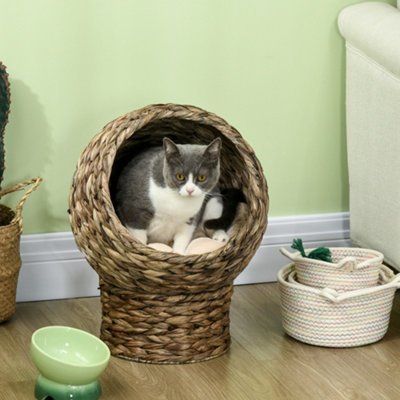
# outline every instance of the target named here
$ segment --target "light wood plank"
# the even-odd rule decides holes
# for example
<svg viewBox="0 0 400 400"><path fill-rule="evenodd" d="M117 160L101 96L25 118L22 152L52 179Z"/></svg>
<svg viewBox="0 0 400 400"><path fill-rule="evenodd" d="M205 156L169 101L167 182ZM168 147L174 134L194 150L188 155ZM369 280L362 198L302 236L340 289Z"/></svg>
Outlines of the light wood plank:
<svg viewBox="0 0 400 400"><path fill-rule="evenodd" d="M153 365L136 363L112 357L109 365L101 378L104 399L129 400L204 400L249 400L282 399L310 400L317 399L338 400L342 399L391 400L400 399L400 296L396 295L389 331L383 340L373 345L350 349L334 349L311 346L293 340L283 332L280 319L280 307L278 287L275 283L243 286L236 286L231 308L231 327L232 343L230 352L216 359L196 364L182 365ZM0 325L0 400L34 399L34 384L38 373L31 360L29 352L30 337L35 330L45 325L66 325L76 327L98 335L101 315L99 298L77 299L27 303L17 303L17 312L9 322Z"/></svg>

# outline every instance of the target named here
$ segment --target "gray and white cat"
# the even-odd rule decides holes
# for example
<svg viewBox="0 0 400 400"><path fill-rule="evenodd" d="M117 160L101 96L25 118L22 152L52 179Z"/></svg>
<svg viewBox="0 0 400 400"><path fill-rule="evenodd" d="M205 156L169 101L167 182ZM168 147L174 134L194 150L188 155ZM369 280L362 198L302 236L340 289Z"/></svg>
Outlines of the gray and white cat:
<svg viewBox="0 0 400 400"><path fill-rule="evenodd" d="M128 162L122 170L116 182L114 204L118 215L121 221L139 241L145 244L153 242L159 242L171 245L173 242L173 251L182 254L193 237L194 233L203 227L204 222L209 220L216 221L223 215L223 205L218 189L218 183L220 175L220 161L221 139L217 138L208 145L176 144L168 138L164 138L162 147L147 149ZM229 238L226 229L213 229L212 238L226 243Z"/></svg>

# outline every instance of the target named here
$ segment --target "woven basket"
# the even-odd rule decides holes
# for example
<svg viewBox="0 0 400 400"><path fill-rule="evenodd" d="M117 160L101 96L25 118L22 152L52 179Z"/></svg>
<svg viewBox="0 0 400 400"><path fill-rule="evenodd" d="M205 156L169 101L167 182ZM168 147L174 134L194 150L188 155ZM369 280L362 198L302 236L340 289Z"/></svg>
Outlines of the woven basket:
<svg viewBox="0 0 400 400"><path fill-rule="evenodd" d="M322 288L328 287L340 291L347 291L376 286L378 284L380 268L383 261L383 255L376 251L368 249L356 248L331 248L332 259L332 263L322 261L308 258L302 257L299 252L292 253L281 247L280 252L294 262L298 282L311 287ZM310 250L305 250L307 255Z"/></svg>
<svg viewBox="0 0 400 400"><path fill-rule="evenodd" d="M229 310L233 281L246 266L259 246L267 224L268 197L266 183L261 166L253 151L237 131L221 118L213 114L192 106L168 105L152 105L125 115L108 124L89 144L80 157L70 193L70 222L77 244L100 277L102 307L103 311L101 337L108 345L113 355L131 360L154 363L185 363L206 360L219 356L228 350L230 342L229 327ZM111 196L115 174L119 171L127 153L131 155L141 151L148 146L161 145L162 139L166 135L178 143L194 143L207 144L215 137L222 138L221 167L221 187L241 188L246 198L247 206L243 222L236 223L230 242L220 249L206 254L186 256L158 251L138 242L120 222L114 209Z"/></svg>
<svg viewBox="0 0 400 400"><path fill-rule="evenodd" d="M376 342L384 336L388 327L393 300L396 289L400 286L400 274L394 275L390 269L382 265L380 269L380 277L379 284L373 287L342 293L329 288L318 289L303 285L296 281L296 274L293 263L282 268L278 274L278 278L281 300L281 310L283 327L287 334L300 341L314 345L330 347L354 347Z"/></svg>
<svg viewBox="0 0 400 400"><path fill-rule="evenodd" d="M0 322L3 322L11 318L15 311L16 299L16 293L18 276L21 265L20 250L19 251L20 240L20 236L22 232L22 208L25 201L30 194L37 188L42 179L38 178L30 181L15 185L10 188L0 192L0 198L7 194L14 192L18 190L22 190L29 185L33 185L23 196L16 207L15 211L7 206L0 204Z"/></svg>

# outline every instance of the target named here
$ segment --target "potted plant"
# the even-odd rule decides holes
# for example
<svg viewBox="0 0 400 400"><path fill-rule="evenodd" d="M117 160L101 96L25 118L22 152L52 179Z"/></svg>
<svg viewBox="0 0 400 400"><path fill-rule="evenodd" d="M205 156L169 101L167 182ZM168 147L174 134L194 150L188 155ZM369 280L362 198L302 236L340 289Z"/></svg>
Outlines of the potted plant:
<svg viewBox="0 0 400 400"><path fill-rule="evenodd" d="M0 199L7 194L18 190L22 190L26 187L31 186L22 197L15 209L13 209L0 203L0 322L6 321L14 314L15 310L16 292L18 276L21 265L20 248L20 236L22 232L22 218L21 214L23 205L28 196L34 191L41 182L41 178L36 178L29 181L15 185L5 190L0 190ZM10 87L6 70L4 64L0 61L0 164L0 184L1 184L5 167L5 160L4 141L5 127L8 121L8 115L10 111Z"/></svg>

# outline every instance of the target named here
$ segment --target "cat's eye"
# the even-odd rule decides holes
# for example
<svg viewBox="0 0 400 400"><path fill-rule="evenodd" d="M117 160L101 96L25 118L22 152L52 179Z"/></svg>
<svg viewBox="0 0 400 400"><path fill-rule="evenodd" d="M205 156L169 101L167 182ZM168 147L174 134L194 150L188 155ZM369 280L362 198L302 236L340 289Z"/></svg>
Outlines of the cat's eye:
<svg viewBox="0 0 400 400"><path fill-rule="evenodd" d="M198 181L202 182L206 180L206 176L204 175L200 175L202 176L198 176L197 179Z"/></svg>
<svg viewBox="0 0 400 400"><path fill-rule="evenodd" d="M179 181L183 181L185 179L185 175L181 174L176 174L176 179Z"/></svg>

